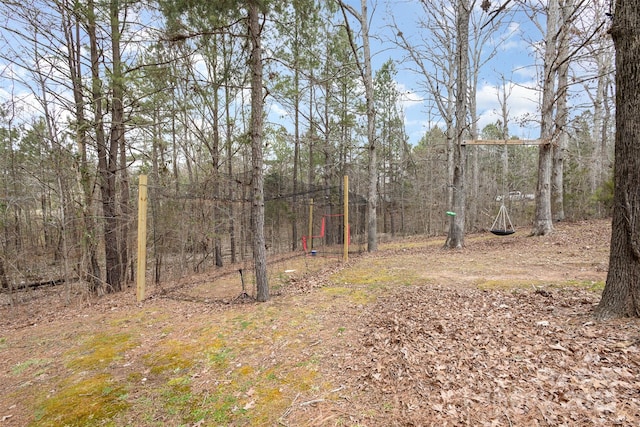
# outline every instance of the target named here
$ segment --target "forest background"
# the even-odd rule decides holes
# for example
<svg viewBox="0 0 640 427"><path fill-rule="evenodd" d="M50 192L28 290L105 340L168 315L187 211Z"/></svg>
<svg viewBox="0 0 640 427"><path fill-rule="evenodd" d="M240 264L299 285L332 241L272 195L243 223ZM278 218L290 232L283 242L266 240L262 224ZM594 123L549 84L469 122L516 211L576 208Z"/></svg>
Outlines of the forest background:
<svg viewBox="0 0 640 427"><path fill-rule="evenodd" d="M513 222L521 228L533 227L540 198L539 179L541 145L467 145L462 159L455 156L462 140L544 139L554 151L550 200L554 221L609 216L611 203L614 120L613 47L607 32L609 4L602 1L468 3L468 64L460 87L460 13L447 2L320 2L316 1L207 3L168 1L2 2L0 162L0 281L9 291L28 284L80 281L91 294L119 291L134 278L137 176L149 175L149 266L155 283L227 263L255 263L257 246L269 255L302 250L302 238L325 227L324 238L308 240L325 248L341 243L342 178L349 175L351 251L371 249L371 237L444 234L454 205L455 167L465 166L464 233L488 229L501 203L507 204ZM259 114L255 114L256 58L261 59ZM461 98L467 100L462 121L456 115ZM255 118L265 118L257 139ZM312 199L314 224L308 226ZM251 28L251 9L257 18Z"/></svg>

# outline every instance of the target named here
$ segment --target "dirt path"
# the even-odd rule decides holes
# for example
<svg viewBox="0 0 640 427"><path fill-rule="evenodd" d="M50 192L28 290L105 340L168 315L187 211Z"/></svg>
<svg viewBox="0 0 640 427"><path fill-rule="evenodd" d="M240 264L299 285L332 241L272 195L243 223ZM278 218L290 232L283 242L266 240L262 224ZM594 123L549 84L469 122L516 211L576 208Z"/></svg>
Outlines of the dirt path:
<svg viewBox="0 0 640 427"><path fill-rule="evenodd" d="M520 233L505 238L486 234L468 236L466 249L454 252L441 250L442 238L384 243L377 253L354 257L346 267L338 261L297 257L274 264L269 273L275 296L266 304L232 302L239 292L236 276L195 276L170 289L157 290L150 299L137 306L131 293L64 305L52 295L27 298L17 307L1 306L0 361L0 425L212 425L351 426L434 425L640 425L639 366L640 324L634 320L595 323L589 316L606 278L609 230L607 221L559 224L553 236L528 238Z"/></svg>

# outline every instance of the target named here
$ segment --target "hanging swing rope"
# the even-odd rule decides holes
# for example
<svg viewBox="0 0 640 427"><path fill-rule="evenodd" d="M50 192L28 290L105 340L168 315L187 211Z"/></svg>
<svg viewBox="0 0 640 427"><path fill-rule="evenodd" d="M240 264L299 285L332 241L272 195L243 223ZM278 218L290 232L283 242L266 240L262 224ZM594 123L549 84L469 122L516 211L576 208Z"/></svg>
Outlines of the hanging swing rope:
<svg viewBox="0 0 640 427"><path fill-rule="evenodd" d="M507 211L506 206L502 203L498 213L489 231L495 235L502 236L509 235L515 233L515 229L511 221Z"/></svg>
<svg viewBox="0 0 640 427"><path fill-rule="evenodd" d="M497 215L489 231L495 235L502 236L509 235L515 233L515 229L511 221L506 207L504 202L508 195L506 189L506 185L508 165L508 159L507 142L505 139L503 147L503 159L502 182L502 196L501 205Z"/></svg>

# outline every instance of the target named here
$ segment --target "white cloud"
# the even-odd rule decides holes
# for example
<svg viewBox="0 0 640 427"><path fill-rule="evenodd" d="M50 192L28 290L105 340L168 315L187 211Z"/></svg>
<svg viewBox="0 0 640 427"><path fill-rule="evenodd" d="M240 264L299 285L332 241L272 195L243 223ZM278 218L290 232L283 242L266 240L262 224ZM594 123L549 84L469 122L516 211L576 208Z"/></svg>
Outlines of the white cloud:
<svg viewBox="0 0 640 427"><path fill-rule="evenodd" d="M396 86L398 91L400 95L400 106L404 112L405 111L410 108L423 105L423 100L422 96L411 90L407 88L407 87L404 83L396 82Z"/></svg>
<svg viewBox="0 0 640 427"><path fill-rule="evenodd" d="M507 85L507 90L508 96L506 101L508 113L508 119L510 134L516 136L523 138L533 138L537 137L537 125L534 123L523 123L523 118L537 119L538 115L539 97L539 92L533 88L535 83L530 81L527 85L510 82ZM499 86L486 84L479 89L477 94L478 128L480 130L487 125L502 119L502 115L500 103L498 96Z"/></svg>
<svg viewBox="0 0 640 427"><path fill-rule="evenodd" d="M288 118L289 116L289 112L284 109L280 104L276 103L272 103L268 106L269 110L269 115L273 117L276 117L280 119Z"/></svg>

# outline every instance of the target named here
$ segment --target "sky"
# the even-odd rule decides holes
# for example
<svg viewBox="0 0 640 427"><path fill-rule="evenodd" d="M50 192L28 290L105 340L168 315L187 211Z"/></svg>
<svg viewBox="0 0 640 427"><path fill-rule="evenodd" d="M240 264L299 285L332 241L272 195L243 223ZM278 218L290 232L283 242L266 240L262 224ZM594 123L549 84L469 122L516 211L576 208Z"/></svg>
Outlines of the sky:
<svg viewBox="0 0 640 427"><path fill-rule="evenodd" d="M508 93L509 125L510 135L525 139L535 139L539 137L539 129L535 121L523 122L522 118L538 119L539 94L537 90L536 63L533 46L541 37L540 30L522 13L504 14L505 18L491 39L496 51L495 57L481 68L477 91L478 130L501 118L498 94L504 84ZM419 0L370 0L368 4L370 19L370 34L373 74L389 59L396 60L396 82L398 90L402 97L401 108L405 115L405 125L410 144L415 145L429 129L437 125L444 127L430 95L424 91L424 76L415 72L415 64L406 61L406 51L393 42L397 30L394 23L408 39L417 40L427 36L418 21L425 21L425 12ZM271 105L270 121L284 125L288 130L292 127L285 110L275 103ZM360 0L346 0L355 10L361 11ZM474 13L487 15L477 5ZM359 25L352 22L352 28L357 32ZM450 6L451 2L442 1Z"/></svg>
<svg viewBox="0 0 640 427"><path fill-rule="evenodd" d="M510 115L509 134L525 139L534 139L538 137L538 126L534 123L523 125L518 123L523 116L537 117L538 100L539 96L535 89L537 80L535 64L536 60L533 49L527 39L534 40L541 38L540 33L530 21L522 14L505 14L506 18L493 37L496 52L495 57L481 68L476 97L479 131L488 124L496 122L501 116L498 94L502 85L506 85L509 95L507 103ZM391 57L402 58L406 52L386 40L392 37L390 23L395 21L406 37L418 38L423 36L418 20L424 21L425 13L419 1L391 1L380 2L373 17L373 31L382 33L380 37L376 37L379 54L375 55L376 64ZM407 99L403 106L406 117L405 121L410 141L414 145L433 124L442 124L435 112L430 115L428 111L433 110L433 104L421 90L424 77L400 65L397 77L399 87L403 90ZM487 15L476 6L475 13ZM484 47L491 49L489 41Z"/></svg>
<svg viewBox="0 0 640 427"><path fill-rule="evenodd" d="M477 92L478 130L500 118L498 95L499 89L503 83L507 85L509 93L508 104L510 114L509 125L510 135L526 139L537 139L539 131L535 121L523 124L521 119L527 116L537 120L538 114L539 95L537 91L536 63L541 64L533 52L533 47L541 38L540 32L525 14L505 14L505 19L492 38L496 48L496 56L481 68ZM434 104L423 90L425 77L411 70L412 64L402 61L407 53L390 41L398 30L391 26L394 21L408 38L417 39L425 35L417 22L426 16L419 0L369 0L370 30L374 73L390 58L398 61L397 87L403 96L401 106L405 116L406 130L411 144L416 144L429 128L442 123L434 108ZM271 105L272 121L282 121L286 128L290 127L285 114L278 114L285 110L275 105ZM3 85L0 89L0 96L5 100L10 98L9 88ZM348 0L356 10L360 10L360 0ZM477 5L475 13L482 13ZM2 74L8 73L6 67Z"/></svg>

